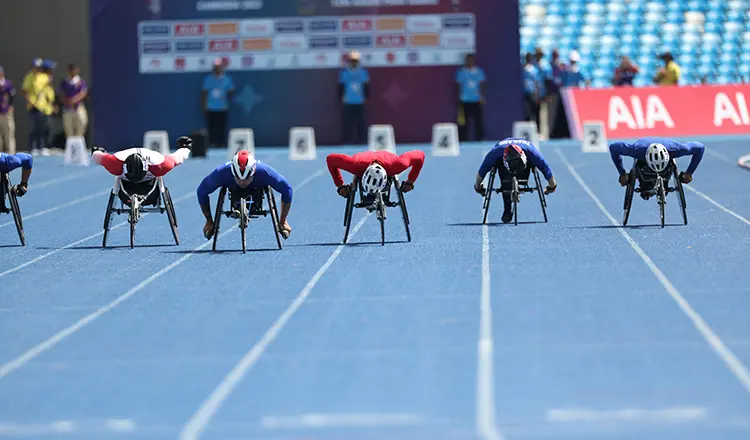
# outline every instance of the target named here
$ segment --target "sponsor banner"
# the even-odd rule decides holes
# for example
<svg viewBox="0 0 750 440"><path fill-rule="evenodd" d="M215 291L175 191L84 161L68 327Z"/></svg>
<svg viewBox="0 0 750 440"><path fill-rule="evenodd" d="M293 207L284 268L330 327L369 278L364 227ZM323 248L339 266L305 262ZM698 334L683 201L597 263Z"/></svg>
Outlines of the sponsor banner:
<svg viewBox="0 0 750 440"><path fill-rule="evenodd" d="M750 134L750 112L747 105L750 100L750 85L739 84L722 86L654 87L637 88L625 87L602 89L589 89L567 88L563 90L563 97L567 112L571 133L574 138L581 139L583 121L592 120L603 120L608 138L623 138L627 139L654 136L674 137L681 136L733 134Z"/></svg>
<svg viewBox="0 0 750 440"><path fill-rule="evenodd" d="M209 52L233 52L237 51L239 47L238 40L232 39L221 39L217 40L209 40L209 46L208 48Z"/></svg>
<svg viewBox="0 0 750 440"><path fill-rule="evenodd" d="M306 36L302 35L282 35L274 38L274 49L279 52L294 51L298 51L307 49L307 40Z"/></svg>
<svg viewBox="0 0 750 440"><path fill-rule="evenodd" d="M348 36L343 36L343 46L346 48L355 48L372 47L372 36L368 35L352 35Z"/></svg>
<svg viewBox="0 0 750 440"><path fill-rule="evenodd" d="M414 34L410 36L410 45L413 47L437 47L440 43L440 35L436 34Z"/></svg>
<svg viewBox="0 0 750 440"><path fill-rule="evenodd" d="M407 27L408 32L423 33L439 32L442 28L442 21L440 16L436 15L415 15L407 17Z"/></svg>
<svg viewBox="0 0 750 440"><path fill-rule="evenodd" d="M174 36L179 37L203 36L205 31L205 27L203 23L178 23L174 25Z"/></svg>
<svg viewBox="0 0 750 440"><path fill-rule="evenodd" d="M408 62L408 51L376 51L372 52L372 56L368 63L368 66L377 67L383 67L401 65L406 65Z"/></svg>
<svg viewBox="0 0 750 440"><path fill-rule="evenodd" d="M268 51L272 49L272 38L254 38L252 39L243 39L242 44L243 51L251 52L260 51Z"/></svg>
<svg viewBox="0 0 750 440"><path fill-rule="evenodd" d="M438 5L440 0L330 0L333 7L374 7L381 6L385 7L402 6L433 6ZM454 0L454 5L456 1Z"/></svg>
<svg viewBox="0 0 750 440"><path fill-rule="evenodd" d="M392 34L382 34L376 36L375 41L375 46L379 48L397 48L406 47L407 40L406 35Z"/></svg>
<svg viewBox="0 0 750 440"><path fill-rule="evenodd" d="M474 18L473 14L452 14L443 16L443 29L472 29L474 26Z"/></svg>
<svg viewBox="0 0 750 440"><path fill-rule="evenodd" d="M445 32L442 34L441 43L442 47L447 48L454 48L473 49L475 45L475 34L471 31L463 31L461 32Z"/></svg>
<svg viewBox="0 0 750 440"><path fill-rule="evenodd" d="M142 42L141 43L141 53L146 54L165 53L169 53L171 50L171 42L168 40L147 40Z"/></svg>
<svg viewBox="0 0 750 440"><path fill-rule="evenodd" d="M235 22L216 22L208 24L208 35L234 35L238 33L238 24Z"/></svg>
<svg viewBox="0 0 750 440"><path fill-rule="evenodd" d="M311 19L308 23L308 30L311 32L337 32L339 29L339 20L332 18L330 19Z"/></svg>
<svg viewBox="0 0 750 440"><path fill-rule="evenodd" d="M339 45L339 36L315 36L313 37L309 37L309 46L311 49L322 48L337 48Z"/></svg>
<svg viewBox="0 0 750 440"><path fill-rule="evenodd" d="M256 20L244 20L240 22L240 34L243 36L255 37L256 36L271 36L274 32L274 22L269 19L258 19Z"/></svg>
<svg viewBox="0 0 750 440"><path fill-rule="evenodd" d="M167 56L145 56L140 58L139 63L139 71L142 73L165 73L175 71L174 67L175 57Z"/></svg>
<svg viewBox="0 0 750 440"><path fill-rule="evenodd" d="M171 35L171 26L167 23L159 23L141 22L139 27L140 31L139 35L145 37L162 37Z"/></svg>
<svg viewBox="0 0 750 440"><path fill-rule="evenodd" d="M205 52L206 48L205 40L178 40L174 42L174 49L176 53L200 53Z"/></svg>
<svg viewBox="0 0 750 440"><path fill-rule="evenodd" d="M378 31L402 31L406 29L406 17L385 17L383 18L378 18L375 23L375 29Z"/></svg>
<svg viewBox="0 0 750 440"><path fill-rule="evenodd" d="M304 24L302 20L278 20L275 24L275 28L276 32L281 33L300 33L304 32Z"/></svg>
<svg viewBox="0 0 750 440"><path fill-rule="evenodd" d="M347 18L341 20L341 32L367 32L373 30L373 20L368 18Z"/></svg>

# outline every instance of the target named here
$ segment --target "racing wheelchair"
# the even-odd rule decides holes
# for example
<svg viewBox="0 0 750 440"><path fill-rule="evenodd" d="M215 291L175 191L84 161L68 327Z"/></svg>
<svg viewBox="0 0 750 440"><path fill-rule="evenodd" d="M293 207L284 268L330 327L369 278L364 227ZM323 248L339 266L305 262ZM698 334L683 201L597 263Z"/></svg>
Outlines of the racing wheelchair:
<svg viewBox="0 0 750 440"><path fill-rule="evenodd" d="M104 230L102 248L106 247L108 236L111 226L113 214L128 214L128 221L130 228L130 249L134 248L136 226L142 214L149 213L166 213L170 224L175 244L179 245L178 225L172 199L168 189L165 185L162 177L155 177L150 185L149 191L145 195L128 193L123 185L124 181L121 177L117 177L110 195L104 220ZM120 208L115 207L116 198L120 198Z"/></svg>
<svg viewBox="0 0 750 440"><path fill-rule="evenodd" d="M16 194L11 184L9 173L0 173L0 192L2 192L2 209L0 209L0 214L12 213L19 238L23 247L26 244L21 213Z"/></svg>
<svg viewBox="0 0 750 440"><path fill-rule="evenodd" d="M660 212L660 222L662 229L665 225L665 210L667 193L677 192L684 225L688 225L686 201L682 182L680 178L681 174L674 159L672 159L668 168L662 172L658 173L652 170L643 162L639 162L635 159L629 175L629 179L625 194L623 220L621 225L626 226L630 215L633 198L635 193L646 194L648 198L655 195ZM674 179L674 186L670 186L670 181Z"/></svg>
<svg viewBox="0 0 750 440"><path fill-rule="evenodd" d="M385 230L386 208L393 207L400 207L403 219L408 242L411 242L410 223L403 191L401 189L401 184L396 175L388 177L385 191L376 193L374 202L376 215L380 223L381 235L381 245L385 245ZM371 202L365 201L364 189L360 177L355 177L350 186L351 190L347 199L344 218L345 231L343 241L345 245L348 241L352 216L354 208L366 208L373 205ZM390 195L392 186L398 195L398 202L390 202ZM359 193L360 202L356 202L357 193Z"/></svg>
<svg viewBox="0 0 750 440"><path fill-rule="evenodd" d="M236 200L237 206L236 210L233 206L231 194L227 187L222 187L219 193L214 219L214 225L212 251L216 251L217 244L220 228L221 217L224 216L237 219L239 228L241 232L242 248L242 252L246 254L247 248L247 241L246 237L248 225L253 218L265 217L270 214L279 251L282 249L281 235L278 210L273 190L268 186L260 190L260 200L253 201L248 194L244 194ZM223 209L224 200L229 197L230 210L225 211ZM263 198L267 199L268 209L266 210L262 209ZM261 207L259 210L255 206Z"/></svg>
<svg viewBox="0 0 750 440"><path fill-rule="evenodd" d="M529 176L521 176L511 175L511 179L506 182L510 184L510 189L503 190L502 186L496 189L493 187L496 175L500 178L500 172L497 166L491 169L489 176L488 184L485 192L483 208L484 212L483 217L483 224L487 223L490 204L493 193L502 193L509 194L513 205L514 225L518 225L518 206L521 194L537 192L542 211L545 224L548 220L546 210L547 205L543 187L542 186L538 170L534 167L529 168L529 174L533 176L534 182L534 186L530 186Z"/></svg>

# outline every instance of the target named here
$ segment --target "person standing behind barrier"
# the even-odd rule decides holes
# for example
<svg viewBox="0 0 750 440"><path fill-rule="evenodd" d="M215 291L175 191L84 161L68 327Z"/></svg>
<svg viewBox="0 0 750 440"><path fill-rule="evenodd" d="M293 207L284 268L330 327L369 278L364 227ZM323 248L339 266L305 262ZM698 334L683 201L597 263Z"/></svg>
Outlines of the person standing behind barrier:
<svg viewBox="0 0 750 440"><path fill-rule="evenodd" d="M621 59L620 65L616 68L612 82L613 86L632 86L635 78L639 72L638 66L633 63L628 56L623 56Z"/></svg>
<svg viewBox="0 0 750 440"><path fill-rule="evenodd" d="M476 141L484 141L483 107L485 100L485 85L486 77L484 71L475 64L475 55L471 53L466 55L464 66L457 71L455 79L458 87L459 105L459 113L464 115L462 119L463 124L459 125L459 137L461 141L468 141L469 121L471 120L474 126L474 136Z"/></svg>
<svg viewBox="0 0 750 440"><path fill-rule="evenodd" d="M522 74L524 102L523 109L524 113L523 118L524 121L536 121L539 113L539 98L540 92L539 79L539 75L535 66L533 56L530 52L525 55L525 63L523 67Z"/></svg>
<svg viewBox="0 0 750 440"><path fill-rule="evenodd" d="M81 136L85 136L88 120L88 116L83 101L88 95L88 89L87 84L84 80L80 78L80 72L77 66L71 64L68 68L68 78L62 81L60 87L62 92L60 97L63 104L63 112L62 116L64 133L66 137Z"/></svg>
<svg viewBox="0 0 750 440"><path fill-rule="evenodd" d="M204 79L202 91L202 105L205 116L208 131L209 145L213 147L222 147L226 146L227 133L227 115L229 108L229 103L235 91L235 86L232 78L224 72L224 66L221 59L216 59L213 64L213 73Z"/></svg>
<svg viewBox="0 0 750 440"><path fill-rule="evenodd" d="M15 154L16 149L15 142L15 132L14 111L13 102L15 94L15 90L11 81L5 78L2 66L0 66L0 152L4 152L10 154Z"/></svg>
<svg viewBox="0 0 750 440"><path fill-rule="evenodd" d="M55 109L54 103L55 99L55 93L51 83L52 70L56 65L55 61L45 60L39 65L38 60L35 60L34 67L29 75L24 80L24 87L23 91L28 103L31 122L31 130L29 134L29 146L33 154L39 154L42 150L46 151L47 138L49 134L49 118L54 113Z"/></svg>
<svg viewBox="0 0 750 440"><path fill-rule="evenodd" d="M352 51L348 56L349 60L349 67L340 72L339 81L338 93L343 105L342 138L342 143L346 143L349 141L354 144L360 144L364 143L367 130L365 112L365 105L370 93L370 79L368 71L360 66L360 53L356 51ZM354 128L357 132L356 136L350 136Z"/></svg>

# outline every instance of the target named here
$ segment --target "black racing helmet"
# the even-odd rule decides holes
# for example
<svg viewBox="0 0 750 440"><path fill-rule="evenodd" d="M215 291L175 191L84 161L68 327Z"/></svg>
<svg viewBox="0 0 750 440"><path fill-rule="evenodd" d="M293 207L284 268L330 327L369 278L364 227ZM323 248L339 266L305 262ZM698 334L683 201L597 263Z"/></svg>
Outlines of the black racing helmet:
<svg viewBox="0 0 750 440"><path fill-rule="evenodd" d="M124 162L125 176L129 181L136 182L140 182L145 178L148 171L148 162L145 156L141 155L140 150L126 158Z"/></svg>
<svg viewBox="0 0 750 440"><path fill-rule="evenodd" d="M525 152L519 145L511 144L505 148L503 156L503 162L506 168L510 172L513 174L519 174L525 170L527 166L527 158Z"/></svg>

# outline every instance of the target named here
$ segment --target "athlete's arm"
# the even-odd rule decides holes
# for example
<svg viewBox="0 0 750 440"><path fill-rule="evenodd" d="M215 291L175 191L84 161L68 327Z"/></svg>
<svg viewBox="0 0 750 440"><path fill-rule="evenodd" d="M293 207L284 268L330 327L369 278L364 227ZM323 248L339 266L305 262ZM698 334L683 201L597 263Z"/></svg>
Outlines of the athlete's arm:
<svg viewBox="0 0 750 440"><path fill-rule="evenodd" d="M28 186L28 182L32 171L33 162L33 158L30 154L24 153L18 153L11 155L3 155L3 164L0 164L5 166L0 166L0 169L5 168L12 170L21 167L22 171L21 182L16 187L15 191L17 196L21 197L25 194Z"/></svg>
<svg viewBox="0 0 750 440"><path fill-rule="evenodd" d="M159 164L149 165L149 171L155 176L163 176L176 166L182 164L189 155L191 150L187 148L180 148L174 153L165 156L163 161Z"/></svg>
<svg viewBox="0 0 750 440"><path fill-rule="evenodd" d="M553 193L557 189L557 184L550 167L546 160L539 150L534 149L527 150L530 165L535 167L541 171L548 183L547 187L545 190L545 194Z"/></svg>
<svg viewBox="0 0 750 440"><path fill-rule="evenodd" d="M685 173L691 176L696 170L698 166L701 161L705 151L705 147L702 143L698 142L688 142L684 145L688 148L688 154L692 155L691 161Z"/></svg>
<svg viewBox="0 0 750 440"><path fill-rule="evenodd" d="M425 159L425 155L423 151L417 150L413 150L400 155L401 160L407 162L407 168L411 167L409 174L406 181L413 184L417 179L419 175L424 164Z"/></svg>
<svg viewBox="0 0 750 440"><path fill-rule="evenodd" d="M627 173L623 166L622 157L623 155L632 157L633 154L632 149L632 145L622 142L614 142L609 147L611 158L618 171L621 176Z"/></svg>
<svg viewBox="0 0 750 440"><path fill-rule="evenodd" d="M114 155L101 151L93 151L92 158L93 162L102 165L108 171L115 176L119 176L123 174L123 162Z"/></svg>
<svg viewBox="0 0 750 440"><path fill-rule="evenodd" d="M334 153L327 156L326 160L327 166L336 187L340 187L345 184L341 171L342 169L353 174L355 174L353 157L343 154Z"/></svg>
<svg viewBox="0 0 750 440"><path fill-rule="evenodd" d="M210 199L209 195L221 186L221 180L219 175L221 168L217 168L211 173L203 179L197 190L197 198L202 211L207 221L213 221L210 205Z"/></svg>
<svg viewBox="0 0 750 440"><path fill-rule="evenodd" d="M276 191L281 194L281 200L282 200L280 217L279 220L280 224L285 224L291 207L293 192L292 187L287 180L271 167L267 167L267 173L269 180L268 184Z"/></svg>

